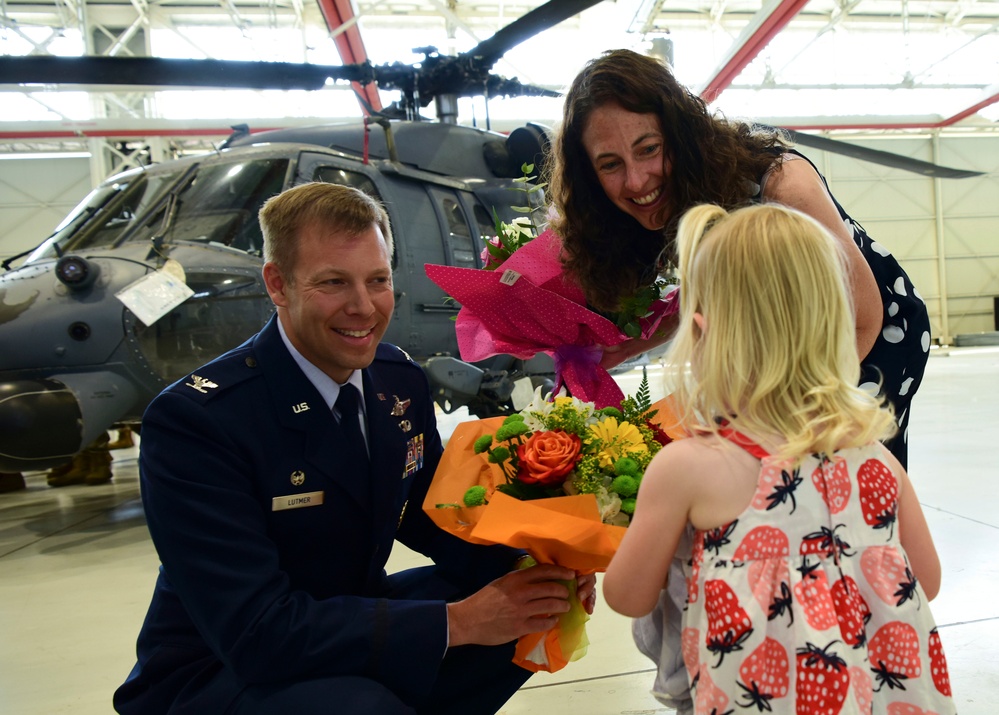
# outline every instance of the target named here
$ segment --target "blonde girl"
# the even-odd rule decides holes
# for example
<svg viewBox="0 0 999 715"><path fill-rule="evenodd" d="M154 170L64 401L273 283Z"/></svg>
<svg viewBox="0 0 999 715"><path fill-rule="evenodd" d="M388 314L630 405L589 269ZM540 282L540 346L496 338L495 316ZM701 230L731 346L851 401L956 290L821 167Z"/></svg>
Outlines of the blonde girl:
<svg viewBox="0 0 999 715"><path fill-rule="evenodd" d="M780 713L872 713L906 712L909 704L939 715L954 714L943 651L927 603L939 591L940 564L919 503L904 468L880 442L894 434L892 410L856 386L859 373L852 309L841 250L826 230L812 218L789 208L767 203L730 212L709 204L692 208L677 229L682 311L678 331L667 355L671 387L689 437L670 444L655 457L642 482L634 519L602 582L605 599L614 610L639 619L656 606L678 543L688 524L694 529L693 554L686 566L687 603L682 624L682 651L697 713L723 712L737 705Z"/></svg>

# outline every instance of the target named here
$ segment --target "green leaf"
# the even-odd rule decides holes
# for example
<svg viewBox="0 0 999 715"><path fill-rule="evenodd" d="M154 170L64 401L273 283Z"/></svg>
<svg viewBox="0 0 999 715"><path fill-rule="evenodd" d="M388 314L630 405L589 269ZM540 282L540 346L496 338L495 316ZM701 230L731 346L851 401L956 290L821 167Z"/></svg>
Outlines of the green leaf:
<svg viewBox="0 0 999 715"><path fill-rule="evenodd" d="M647 372L643 369L643 377L635 398L639 412L643 414L649 410L651 406L651 396L648 379Z"/></svg>

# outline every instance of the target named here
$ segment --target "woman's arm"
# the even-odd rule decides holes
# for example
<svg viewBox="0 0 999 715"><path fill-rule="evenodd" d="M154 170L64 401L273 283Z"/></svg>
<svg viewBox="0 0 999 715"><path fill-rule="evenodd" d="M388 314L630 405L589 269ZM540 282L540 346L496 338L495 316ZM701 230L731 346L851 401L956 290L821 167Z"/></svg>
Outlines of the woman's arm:
<svg viewBox="0 0 999 715"><path fill-rule="evenodd" d="M880 292L872 272L849 230L840 215L820 177L808 162L799 159L783 161L780 170L772 173L764 188L764 200L791 207L809 215L826 227L843 247L847 259L848 271L856 324L858 354L861 360L870 352L883 326L883 306Z"/></svg>
<svg viewBox="0 0 999 715"><path fill-rule="evenodd" d="M674 313L663 317L657 329L650 338L646 339L637 338L628 340L617 345L603 347L604 353L599 365L608 370L632 358L642 354L669 341L675 333L679 322L679 313Z"/></svg>

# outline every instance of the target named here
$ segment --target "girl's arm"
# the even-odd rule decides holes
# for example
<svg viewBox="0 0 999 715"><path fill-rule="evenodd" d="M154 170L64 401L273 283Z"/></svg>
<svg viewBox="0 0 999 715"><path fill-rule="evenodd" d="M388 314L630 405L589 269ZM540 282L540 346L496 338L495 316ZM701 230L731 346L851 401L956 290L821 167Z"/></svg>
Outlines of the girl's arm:
<svg viewBox="0 0 999 715"><path fill-rule="evenodd" d="M870 352L883 326L883 306L880 292L872 272L852 235L847 228L820 177L807 161L799 159L783 162L779 171L774 171L765 185L764 201L779 203L798 210L812 217L828 229L841 245L847 258L848 275L855 314L858 354L861 360Z"/></svg>
<svg viewBox="0 0 999 715"><path fill-rule="evenodd" d="M941 569L938 555L922 509L906 471L892 454L884 447L885 456L899 480L899 502L897 518L900 541L907 555L914 574L921 584L928 599L932 600L938 594L941 581Z"/></svg>
<svg viewBox="0 0 999 715"><path fill-rule="evenodd" d="M682 475L692 473L685 465L691 463L688 456L691 451L686 439L666 446L656 456L647 469L642 481L634 516L617 551L601 581L605 600L612 609L624 615L635 618L643 616L652 611L658 600L660 591L665 587L669 567L686 524L692 495Z"/></svg>

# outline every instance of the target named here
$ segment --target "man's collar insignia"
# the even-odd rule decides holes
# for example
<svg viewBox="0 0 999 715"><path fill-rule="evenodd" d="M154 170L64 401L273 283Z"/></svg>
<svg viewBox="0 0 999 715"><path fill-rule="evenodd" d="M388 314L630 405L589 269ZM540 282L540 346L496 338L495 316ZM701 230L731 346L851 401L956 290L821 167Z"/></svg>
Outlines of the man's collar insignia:
<svg viewBox="0 0 999 715"><path fill-rule="evenodd" d="M208 379L192 374L191 377L193 383L185 383L186 386L190 387L204 394L208 394L206 388L212 389L220 387L215 383Z"/></svg>

